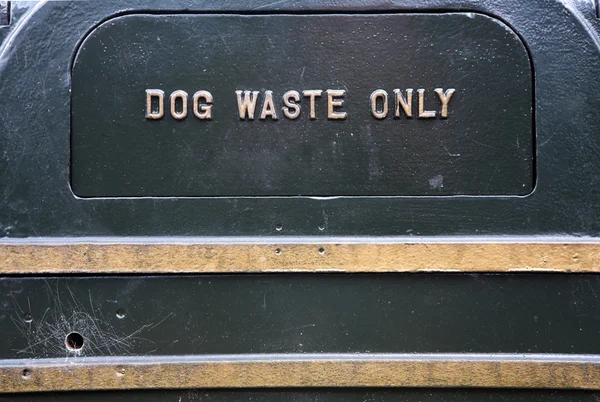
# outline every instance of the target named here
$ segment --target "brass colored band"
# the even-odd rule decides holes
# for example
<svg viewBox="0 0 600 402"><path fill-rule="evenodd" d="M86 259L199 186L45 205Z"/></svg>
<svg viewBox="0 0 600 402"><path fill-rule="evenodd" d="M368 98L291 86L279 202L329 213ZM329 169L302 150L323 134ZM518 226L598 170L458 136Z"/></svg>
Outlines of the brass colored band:
<svg viewBox="0 0 600 402"><path fill-rule="evenodd" d="M87 362L85 358L67 362L46 363L33 361L10 365L0 363L0 392L15 392L134 389L196 388L262 388L285 387L473 387L575 389L600 389L600 362L597 357L565 359L536 359L527 358L509 359L481 358L468 359L407 357L399 358L356 357L352 358L318 358L304 357L283 359L274 354L272 361L268 358L220 360L216 359L149 360L116 362L107 360Z"/></svg>
<svg viewBox="0 0 600 402"><path fill-rule="evenodd" d="M201 244L125 243L112 244L90 243L55 244L43 243L0 243L0 274L39 274L114 273L223 273L246 272L497 272L600 272L600 243L509 242L483 243L450 242L388 243L297 244L205 243Z"/></svg>

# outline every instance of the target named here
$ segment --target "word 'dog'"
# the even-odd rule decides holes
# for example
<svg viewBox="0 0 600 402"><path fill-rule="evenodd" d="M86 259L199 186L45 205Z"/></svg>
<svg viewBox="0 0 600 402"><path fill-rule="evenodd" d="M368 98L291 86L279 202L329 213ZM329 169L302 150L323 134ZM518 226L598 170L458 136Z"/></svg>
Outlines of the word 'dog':
<svg viewBox="0 0 600 402"><path fill-rule="evenodd" d="M154 120L163 118L165 113L164 102L165 93L159 89L146 89L146 118ZM212 117L212 107L213 97L210 92L203 90L198 90L192 97L192 109L194 116L202 120L210 120ZM174 119L181 120L186 118L188 114L188 93L182 90L176 90L169 96L169 108L170 114ZM180 102L180 107L177 106Z"/></svg>

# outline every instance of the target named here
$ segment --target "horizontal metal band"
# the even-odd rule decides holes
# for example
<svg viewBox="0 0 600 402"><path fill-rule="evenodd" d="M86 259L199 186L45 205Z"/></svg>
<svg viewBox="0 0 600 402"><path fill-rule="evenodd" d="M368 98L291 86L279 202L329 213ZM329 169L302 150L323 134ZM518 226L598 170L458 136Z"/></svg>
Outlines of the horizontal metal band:
<svg viewBox="0 0 600 402"><path fill-rule="evenodd" d="M113 273L222 273L245 272L499 272L600 272L600 242L399 242L297 243L293 242L229 243L208 242L204 243L158 243L125 242L121 243L85 242L55 243L43 242L31 243L16 241L0 243L0 274L36 274Z"/></svg>
<svg viewBox="0 0 600 402"><path fill-rule="evenodd" d="M0 391L5 392L185 388L261 388L284 387L466 387L584 389L600 389L600 356L533 355L352 355L270 355L189 357L81 358L56 360L0 361Z"/></svg>

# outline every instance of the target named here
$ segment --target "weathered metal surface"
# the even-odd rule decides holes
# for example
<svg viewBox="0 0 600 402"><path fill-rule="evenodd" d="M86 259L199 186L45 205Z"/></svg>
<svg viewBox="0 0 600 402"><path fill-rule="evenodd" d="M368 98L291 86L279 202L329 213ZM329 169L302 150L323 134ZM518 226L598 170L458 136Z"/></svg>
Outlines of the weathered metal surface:
<svg viewBox="0 0 600 402"><path fill-rule="evenodd" d="M382 369L380 377L346 362L338 372L320 368L305 378L303 362L286 372L280 361L257 361L253 386L302 385L349 385L358 369L360 385L378 386L385 377L399 385L448 386L549 386L597 388L599 276L581 273L598 271L596 240L600 232L597 206L600 202L600 138L597 134L600 116L591 105L600 91L599 21L591 1L564 2L495 0L397 0L309 0L302 2L239 0L184 3L172 0L151 3L135 1L13 3L11 25L0 27L0 234L2 238L2 269L15 275L0 279L0 356L6 369L5 385L50 390L68 388L89 389L119 382L140 387L167 386L170 380L181 387L233 385L248 366L193 366L204 373L233 369L231 377L221 375L186 377L180 366L170 366L172 377L159 375L161 359L177 362L192 354L203 359L225 354L257 354L267 359L287 353L440 354L544 354L530 366L512 366L515 356L503 356L477 369L468 361L451 362L435 376L427 377L433 366L422 365L422 375L408 377L408 371ZM484 15L509 27L527 47L534 79L535 189L528 196L366 197L241 197L79 198L71 186L71 98L73 61L83 38L108 19L149 12L156 15L251 15L255 20L288 15L290 19L347 16L449 13ZM186 272L248 270L332 269L329 264L347 272L433 269L491 271L539 269L579 273L531 274L393 274L300 274L144 276L143 272ZM427 390L425 397L416 390L386 391L371 398L454 399L528 400L597 398L595 393L472 392ZM370 398L363 389L348 389L345 394L314 390L272 391L265 398L311 399ZM482 170L490 188L509 188L517 176L503 177L488 158ZM131 358L144 360L148 365L130 367L147 381L114 369ZM236 400L261 396L247 391L216 393L216 398ZM60 359L59 367L35 366L39 358ZM96 377L89 364L92 357L105 363ZM101 273L129 272L133 275L106 277L88 275L91 271ZM84 374L80 383L69 377L68 366ZM466 154L448 149L448 158L468 158ZM51 272L83 275L56 277L42 276ZM71 394L77 400L96 397L92 394ZM370 54L361 37L362 56ZM181 398L183 394L164 392L168 397ZM440 178L426 184L441 187ZM101 125L115 120L109 113ZM492 245L482 235L496 239ZM143 97L139 112L145 113ZM153 396L135 393L140 399Z"/></svg>
<svg viewBox="0 0 600 402"><path fill-rule="evenodd" d="M58 240L31 242L0 242L0 272L8 274L148 273L222 273L275 272L580 272L600 272L600 242L586 242L521 242L497 241L471 243L467 241L389 242L349 242L345 240L309 243L281 243L276 237L257 243L233 242L229 239L212 240L207 243L198 243L183 239L176 243L151 242L147 240L136 242L126 239L109 242L98 240L76 240L68 243Z"/></svg>
<svg viewBox="0 0 600 402"><path fill-rule="evenodd" d="M592 4L533 1L528 2L463 0L451 2L436 0L416 3L411 0L393 2L376 0L362 1L350 0L293 2L237 1L182 3L176 1L76 3L52 2L15 6L15 22L1 32L0 71L4 78L0 90L0 99L4 100L0 134L3 195L0 199L0 234L8 237L123 236L290 236L325 236L492 235L562 235L595 236L600 230L595 210L600 201L598 151L600 144L596 131L599 117L589 111L589 100L595 98L600 89L596 74L600 60L596 45L598 24ZM344 197L332 199L296 197L239 198L81 199L73 195L69 180L71 125L71 74L72 60L82 39L110 16L149 11L158 14L176 12L242 14L382 13L449 11L478 13L499 17L521 37L531 56L535 80L536 188L528 197ZM490 173L487 178L494 187L497 176ZM145 113L142 97L139 112ZM55 21L70 21L66 25Z"/></svg>
<svg viewBox="0 0 600 402"><path fill-rule="evenodd" d="M596 402L600 392L582 391L541 390L473 389L443 389L391 388L341 389L337 388L321 389L310 389L306 389L218 390L165 390L116 392L112 391L43 393L0 396L0 401L14 401L41 402L52 401L103 402L107 400L118 402L146 402L155 401L182 402L207 400L221 402L259 401L268 402L316 402L320 401L353 402L395 402L399 401L414 402L454 402L477 401L504 402Z"/></svg>
<svg viewBox="0 0 600 402"><path fill-rule="evenodd" d="M429 355L365 355L260 355L256 356L215 356L208 358L189 356L185 359L159 358L122 359L117 363L112 359L81 359L77 362L37 361L31 370L27 361L13 362L0 362L0 392L63 391L125 389L230 388L347 387L456 387L578 389L600 390L600 358L596 356L559 356Z"/></svg>
<svg viewBox="0 0 600 402"><path fill-rule="evenodd" d="M0 26L5 26L10 24L11 12L11 2L9 1L0 1Z"/></svg>
<svg viewBox="0 0 600 402"><path fill-rule="evenodd" d="M532 191L534 182L533 111L533 76L527 51L515 32L499 20L475 13L302 15L208 15L187 13L178 15L133 14L110 19L93 30L84 40L75 57L72 72L72 118L71 178L74 193L82 197L147 196L270 196L526 195Z"/></svg>
<svg viewBox="0 0 600 402"><path fill-rule="evenodd" d="M600 329L600 276L592 274L354 274L270 274L90 277L86 278L5 278L0 280L0 325L2 336L0 359L69 358L111 356L117 361L124 356L304 353L407 353L600 354L600 344L597 340ZM72 331L84 337L84 346L77 352L66 349L65 338Z"/></svg>

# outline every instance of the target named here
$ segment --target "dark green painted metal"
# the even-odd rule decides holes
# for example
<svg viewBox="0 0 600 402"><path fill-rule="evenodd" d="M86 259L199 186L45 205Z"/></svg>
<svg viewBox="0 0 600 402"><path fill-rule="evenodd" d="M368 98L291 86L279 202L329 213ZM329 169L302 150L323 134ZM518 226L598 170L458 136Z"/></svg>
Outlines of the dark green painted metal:
<svg viewBox="0 0 600 402"><path fill-rule="evenodd" d="M257 391L235 390L213 390L209 391L201 390L179 391L134 391L81 393L83 392L15 395L0 397L0 401L23 401L36 402L59 401L123 401L132 402L159 401L163 402L212 401L240 402L245 401L286 402L290 401L301 402L333 401L342 402L396 402L400 401L409 402L459 402L463 401L498 402L552 402L556 401L565 402L577 401L596 402L600 397L600 393L596 392L538 390L534 391L522 390L460 390L456 389L438 390L400 389L383 389L309 390L290 389L292 390L269 390Z"/></svg>
<svg viewBox="0 0 600 402"><path fill-rule="evenodd" d="M465 13L433 14L261 15L128 15L107 20L86 37L75 58L72 76L72 184L74 193L82 197L123 196L311 196L488 195L525 195L533 190L533 100L531 63L523 43L506 24L481 14ZM316 119L310 120L308 98L299 100L302 112L295 121L284 117L282 95L292 89L299 91L317 89L324 93L315 101ZM146 89L159 88L165 92L165 116L159 120L145 119ZM414 88L412 119L394 117L394 88ZM254 120L240 120L235 90L259 90ZM192 115L193 93L207 89L213 96L211 121L203 121ZM346 120L327 119L327 89L346 90L342 107L335 108L348 114ZM187 91L187 117L179 121L171 116L168 96L175 90ZM372 115L369 97L378 88L388 92L387 117L379 120ZM273 91L277 120L259 120L265 89ZM457 89L450 100L448 119L440 118L440 102L434 88ZM418 88L424 89L424 108L438 113L436 118L418 119Z"/></svg>
<svg viewBox="0 0 600 402"><path fill-rule="evenodd" d="M66 335L74 330L86 338L83 355L90 356L276 353L537 353L598 354L600 329L600 277L596 275L564 274L512 274L492 275L414 274L350 275L340 274L270 274L266 275L245 275L19 279L9 278L0 280L0 325L3 341L0 345L0 359L34 357L63 357L69 355L64 344ZM125 313L125 318L118 318L117 311Z"/></svg>
<svg viewBox="0 0 600 402"><path fill-rule="evenodd" d="M596 133L600 118L591 106L600 91L597 72L600 68L600 55L597 50L598 24L592 2L575 1L567 4L546 1L444 0L421 1L347 0L338 1L272 2L260 0L232 1L181 3L176 1L138 2L53 2L15 6L13 22L8 28L0 28L0 36L5 38L0 57L2 112L0 116L0 168L3 191L0 200L0 234L11 237L44 236L264 236L360 235L365 236L440 235L598 235L600 228L595 206L600 202L600 164L597 157L600 151L600 140ZM173 198L151 199L78 199L70 188L70 82L72 59L81 40L105 19L124 14L150 11L154 13L282 14L332 13L475 12L498 17L518 33L529 50L535 73L535 113L537 185L529 197L424 197L378 198L368 197L325 199L303 198ZM27 20L23 19L24 6L37 9ZM276 224L283 224L283 230L276 231Z"/></svg>
<svg viewBox="0 0 600 402"><path fill-rule="evenodd" d="M0 237L71 237L156 236L246 236L257 243L265 236L296 236L301 240L313 236L473 236L520 236L557 235L595 237L600 233L597 206L600 202L600 138L597 134L600 117L595 107L600 87L599 25L592 1L440 0L327 0L287 1L246 0L187 2L169 1L13 3L11 25L0 29ZM109 18L147 12L154 14L302 15L313 14L378 14L474 12L500 19L520 36L530 55L535 78L536 189L528 197L362 197L326 199L300 197L274 198L214 198L80 199L70 186L71 70L73 59L84 37ZM599 277L595 275L514 274L496 275L272 275L42 278L9 277L0 279L0 358L69 357L63 341L68 332L79 330L88 340L83 355L128 355L317 352L600 353ZM598 394L535 391L391 390L293 391L211 391L209 397L225 399L306 400L399 400L596 400ZM154 393L89 393L84 398L188 398L198 396L194 393L161 391ZM83 394L10 396L4 400L68 398L83 400Z"/></svg>

